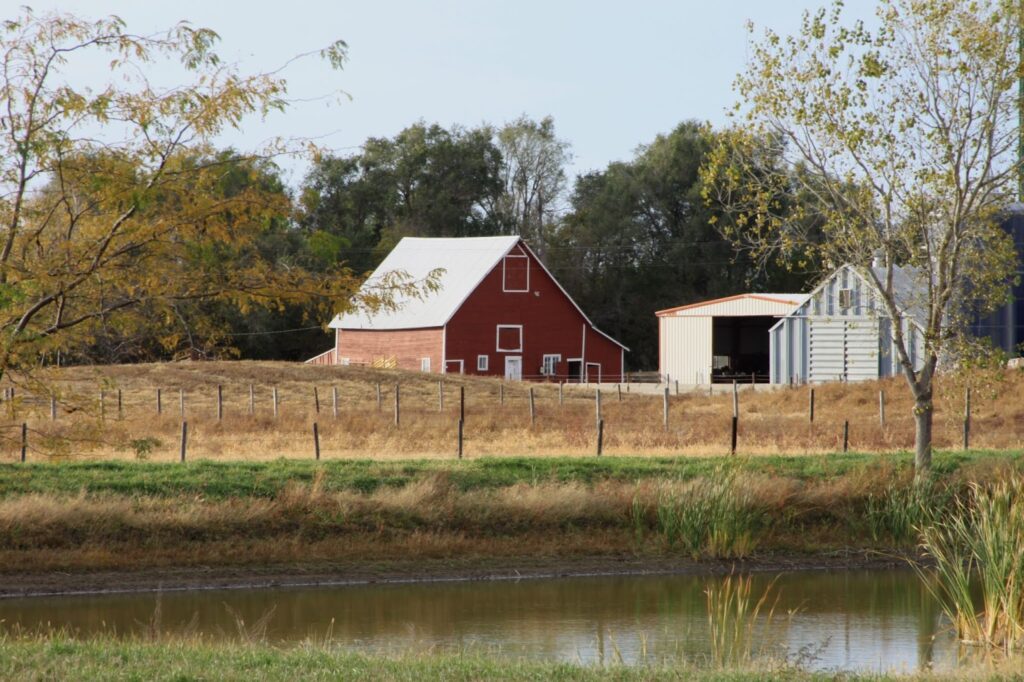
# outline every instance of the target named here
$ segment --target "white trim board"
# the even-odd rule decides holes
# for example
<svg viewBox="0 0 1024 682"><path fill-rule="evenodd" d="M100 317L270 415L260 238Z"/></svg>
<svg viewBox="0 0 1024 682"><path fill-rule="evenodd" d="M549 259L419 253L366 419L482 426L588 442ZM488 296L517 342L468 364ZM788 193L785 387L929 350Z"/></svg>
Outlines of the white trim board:
<svg viewBox="0 0 1024 682"><path fill-rule="evenodd" d="M501 353L522 353L524 345L524 332L522 324L496 324L496 352ZM501 348L501 329L517 329L519 333L519 341L518 348Z"/></svg>

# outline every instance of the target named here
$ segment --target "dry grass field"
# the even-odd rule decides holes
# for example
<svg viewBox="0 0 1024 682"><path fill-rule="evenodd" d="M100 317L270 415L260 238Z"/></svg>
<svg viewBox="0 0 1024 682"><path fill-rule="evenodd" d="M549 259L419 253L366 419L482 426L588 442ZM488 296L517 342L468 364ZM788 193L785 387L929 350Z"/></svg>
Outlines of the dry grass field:
<svg viewBox="0 0 1024 682"><path fill-rule="evenodd" d="M313 457L312 423L318 422L322 459L353 458L392 459L455 458L460 388L465 390L465 456L593 456L596 440L595 388L567 385L561 405L557 384L506 383L496 379L428 375L390 370L242 361L236 362L196 362L67 368L42 372L36 385L14 377L15 398L0 407L5 436L0 462L20 458L21 424L28 424L28 461L144 458L154 462L178 459L181 421L189 422L188 458L219 460L258 460ZM903 451L913 444L913 424L909 394L902 380L816 386L814 424L808 420L808 387L741 392L738 451L745 455L820 453L841 450L844 420L850 423L850 449L862 452ZM732 395L673 394L667 431L663 426L663 398L622 388L602 391L605 455L715 455L729 452ZM972 403L972 449L1019 449L1024 439L1024 373L1010 371L995 391L975 394ZM959 448L962 436L963 397L939 392L936 408L936 441L939 448ZM879 423L879 390L886 393L886 424ZM528 391L533 387L537 418L531 424ZM400 422L394 423L395 386L400 392ZM218 385L223 394L223 417L217 418ZM279 405L275 418L272 394L276 387ZM320 412L315 412L314 387L319 394ZM56 402L56 419L51 417L51 393ZM250 385L255 399L250 415ZM439 406L439 382L445 399ZM338 394L336 417L332 391Z"/></svg>

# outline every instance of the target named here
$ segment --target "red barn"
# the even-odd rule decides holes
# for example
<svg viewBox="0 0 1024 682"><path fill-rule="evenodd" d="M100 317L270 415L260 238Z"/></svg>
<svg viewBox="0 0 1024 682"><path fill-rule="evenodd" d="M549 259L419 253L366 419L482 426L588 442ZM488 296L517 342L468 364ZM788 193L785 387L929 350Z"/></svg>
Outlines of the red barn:
<svg viewBox="0 0 1024 682"><path fill-rule="evenodd" d="M442 269L438 290L421 298L398 296L396 310L345 313L336 317L329 326L336 330L335 348L310 361L325 364L362 364L422 371L501 376L511 380L538 379L601 382L622 381L625 347L596 328L523 241L516 237L483 237L475 238L403 238L364 285L364 292L372 291L387 273L401 271L416 279L427 277L433 270Z"/></svg>

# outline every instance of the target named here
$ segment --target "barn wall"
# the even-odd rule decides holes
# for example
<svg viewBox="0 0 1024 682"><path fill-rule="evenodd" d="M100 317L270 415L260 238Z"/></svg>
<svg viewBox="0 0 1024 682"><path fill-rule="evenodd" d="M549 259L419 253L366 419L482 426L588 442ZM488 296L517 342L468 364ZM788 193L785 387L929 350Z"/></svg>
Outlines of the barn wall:
<svg viewBox="0 0 1024 682"><path fill-rule="evenodd" d="M668 381L677 380L683 383L709 383L712 369L712 335L713 318L708 316L664 316L659 318L660 346L660 373L669 377Z"/></svg>
<svg viewBox="0 0 1024 682"><path fill-rule="evenodd" d="M815 292L809 300L772 331L772 383L834 381L838 379L849 381L867 380L899 373L889 318L876 314L882 307L869 285L847 266L839 270ZM913 363L918 370L923 363L924 346L922 334L908 319L904 319L904 332ZM839 291L843 288L853 289L853 305L846 309L839 306Z"/></svg>
<svg viewBox="0 0 1024 682"><path fill-rule="evenodd" d="M428 329L396 330L339 330L337 334L336 361L340 364L372 364L376 361L394 358L398 368L416 371L420 371L422 358L430 357L430 372L439 373L442 369L443 330L439 327Z"/></svg>
<svg viewBox="0 0 1024 682"><path fill-rule="evenodd" d="M523 379L539 379L544 354L554 354L562 357L555 367L556 376L542 378L550 380L568 380L568 359L585 358L585 362L601 364L601 381L618 383L622 378L622 348L589 326L585 319L557 284L531 256L529 262L529 290L524 292L503 292L503 271L501 262L487 275L448 323L445 343L447 360L463 360L466 374L504 376L505 356L519 356L523 358ZM497 350L497 325L523 325L522 352L502 352ZM488 370L477 371L477 355L488 355Z"/></svg>

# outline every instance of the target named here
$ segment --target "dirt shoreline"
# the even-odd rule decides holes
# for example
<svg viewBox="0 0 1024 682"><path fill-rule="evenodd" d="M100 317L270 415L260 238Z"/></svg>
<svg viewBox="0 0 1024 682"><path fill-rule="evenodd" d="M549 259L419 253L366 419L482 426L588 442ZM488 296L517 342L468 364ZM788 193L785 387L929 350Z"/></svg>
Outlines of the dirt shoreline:
<svg viewBox="0 0 1024 682"><path fill-rule="evenodd" d="M378 584L506 580L599 576L676 575L720 575L732 572L771 572L886 569L908 566L906 558L893 553L848 552L828 555L765 555L743 560L697 560L675 557L598 556L576 557L524 557L481 560L405 561L287 565L154 568L130 571L62 572L0 572L0 599L32 597L115 594L150 592L317 587Z"/></svg>

